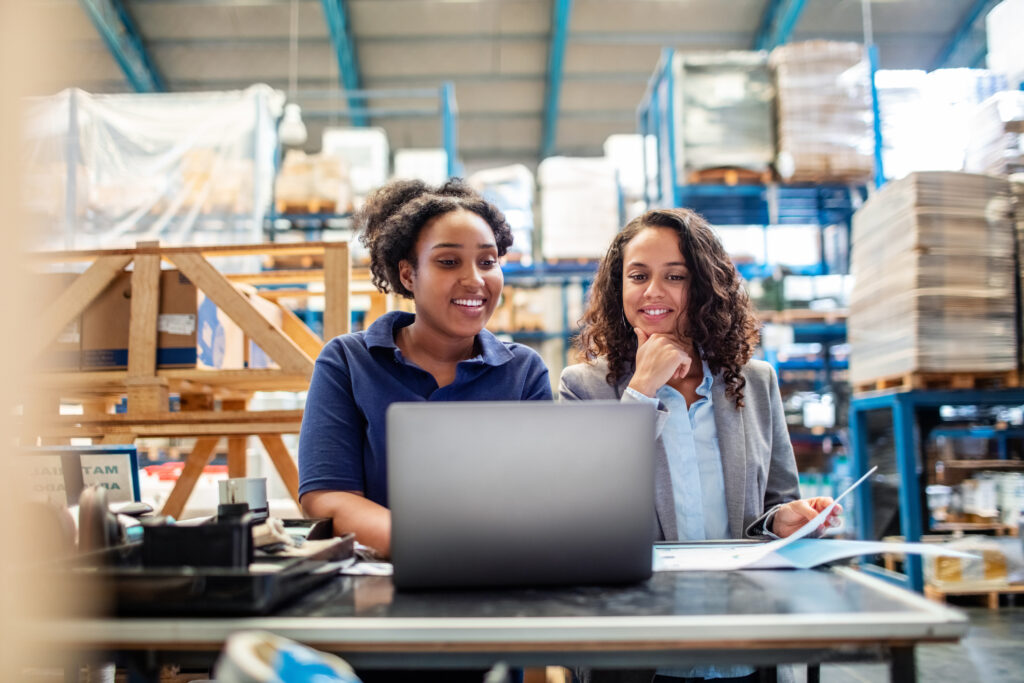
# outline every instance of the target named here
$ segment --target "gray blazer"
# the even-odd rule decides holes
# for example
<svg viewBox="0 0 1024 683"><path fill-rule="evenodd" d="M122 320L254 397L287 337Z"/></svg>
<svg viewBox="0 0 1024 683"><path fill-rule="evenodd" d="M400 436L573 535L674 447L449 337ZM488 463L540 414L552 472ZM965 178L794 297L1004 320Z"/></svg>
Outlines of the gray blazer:
<svg viewBox="0 0 1024 683"><path fill-rule="evenodd" d="M712 401L722 461L730 532L734 535L760 536L765 519L778 505L800 498L795 459L785 420L781 398L774 369L764 361L752 360L741 369L746 381L744 389L744 407L737 409L733 400L725 395L725 384L720 372L712 383ZM564 368L560 381L560 400L621 400L632 375L627 375L614 387L607 384L608 365L603 357L591 364L581 363ZM660 432L668 413L663 404L659 408L656 460L656 511L662 540L678 540L673 496L667 458ZM627 394L625 401L635 400Z"/></svg>

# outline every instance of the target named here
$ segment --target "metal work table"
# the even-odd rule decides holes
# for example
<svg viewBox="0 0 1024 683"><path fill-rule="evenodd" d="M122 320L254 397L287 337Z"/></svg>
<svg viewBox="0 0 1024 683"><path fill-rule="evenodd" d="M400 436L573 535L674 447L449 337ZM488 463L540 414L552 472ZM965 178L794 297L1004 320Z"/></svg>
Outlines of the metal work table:
<svg viewBox="0 0 1024 683"><path fill-rule="evenodd" d="M249 629L267 630L343 656L356 668L487 667L500 659L514 666L648 667L723 662L767 665L796 662L890 661L893 681L915 680L913 649L920 642L956 641L969 625L961 613L846 567L819 570L662 573L637 586L396 593L388 577L341 577L274 616L257 618L102 618L43 624L48 641L80 652L116 653L120 660L151 671L163 663L211 663L231 632Z"/></svg>

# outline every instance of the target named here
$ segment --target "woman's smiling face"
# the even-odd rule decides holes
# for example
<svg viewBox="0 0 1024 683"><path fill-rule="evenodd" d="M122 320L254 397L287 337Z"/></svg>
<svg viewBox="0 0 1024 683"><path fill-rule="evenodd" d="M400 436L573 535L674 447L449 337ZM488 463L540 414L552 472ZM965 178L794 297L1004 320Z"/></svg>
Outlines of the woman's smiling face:
<svg viewBox="0 0 1024 683"><path fill-rule="evenodd" d="M503 286L503 275L498 262L498 252L493 231L483 218L469 211L457 210L440 215L428 222L419 235L415 249L415 268L409 260L400 263L400 274L403 284L414 294L417 321L450 338L472 338L482 330L496 308Z"/></svg>
<svg viewBox="0 0 1024 683"><path fill-rule="evenodd" d="M641 329L648 335L657 333L678 335L685 334L685 315L689 283L689 273L686 261L679 247L679 237L674 229L659 227L649 227L642 230L627 243L623 251L623 307L627 321L632 327Z"/></svg>

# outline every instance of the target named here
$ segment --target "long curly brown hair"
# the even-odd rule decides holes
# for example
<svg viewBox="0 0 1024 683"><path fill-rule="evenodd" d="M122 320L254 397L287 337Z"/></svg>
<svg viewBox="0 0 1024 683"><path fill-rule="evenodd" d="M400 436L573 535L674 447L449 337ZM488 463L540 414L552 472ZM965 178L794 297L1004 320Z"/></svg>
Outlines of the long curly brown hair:
<svg viewBox="0 0 1024 683"><path fill-rule="evenodd" d="M662 209L649 211L629 223L615 238L600 264L576 343L588 363L604 355L609 365L608 383L614 387L627 374L635 370L637 339L625 316L623 305L623 265L625 248L636 235L646 228L668 228L675 231L690 275L685 318L678 323L680 336L686 335L701 351L712 373L723 371L727 395L734 400L737 407L743 406L744 379L740 370L750 359L759 336L759 323L740 276L709 224L698 213L685 209Z"/></svg>
<svg viewBox="0 0 1024 683"><path fill-rule="evenodd" d="M512 234L503 213L460 179L453 178L439 187L432 187L419 180L398 180L392 181L373 192L355 218L356 228L361 232L360 240L369 249L371 280L379 291L394 292L406 298L413 298L413 294L402 284L399 274L399 262L409 260L416 267L415 246L420 233L430 220L448 212L464 210L477 214L486 221L493 231L499 256L504 256L513 242Z"/></svg>

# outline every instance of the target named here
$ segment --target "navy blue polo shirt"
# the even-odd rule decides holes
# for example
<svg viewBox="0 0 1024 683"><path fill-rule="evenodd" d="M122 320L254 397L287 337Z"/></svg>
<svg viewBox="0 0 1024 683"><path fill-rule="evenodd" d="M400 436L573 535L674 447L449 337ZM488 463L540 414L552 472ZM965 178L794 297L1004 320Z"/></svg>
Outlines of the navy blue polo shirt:
<svg viewBox="0 0 1024 683"><path fill-rule="evenodd" d="M414 314L393 311L379 318L365 331L339 336L327 342L316 362L306 402L300 436L298 458L300 495L317 490L362 491L368 499L387 506L386 463L386 409L393 402L444 401L552 400L548 370L538 354L527 346L502 342L485 329L477 337L482 354L458 363L454 382L440 389L432 375L405 359L394 340L398 330L414 322Z"/></svg>

